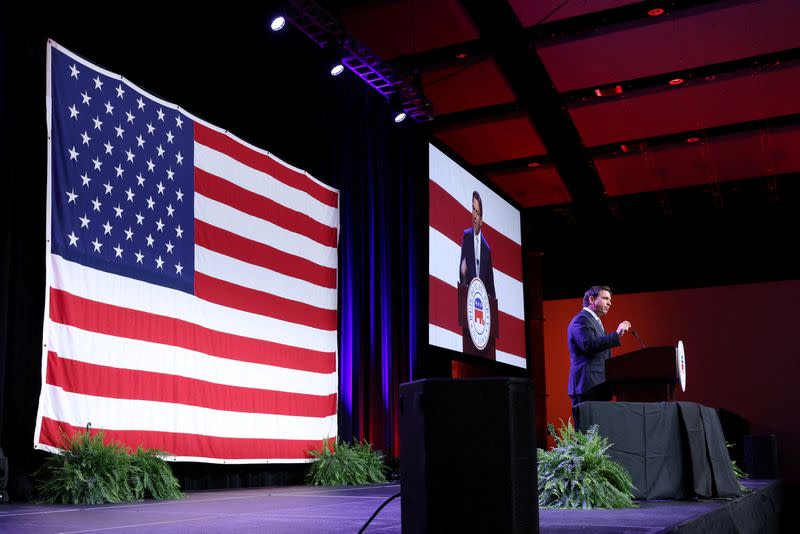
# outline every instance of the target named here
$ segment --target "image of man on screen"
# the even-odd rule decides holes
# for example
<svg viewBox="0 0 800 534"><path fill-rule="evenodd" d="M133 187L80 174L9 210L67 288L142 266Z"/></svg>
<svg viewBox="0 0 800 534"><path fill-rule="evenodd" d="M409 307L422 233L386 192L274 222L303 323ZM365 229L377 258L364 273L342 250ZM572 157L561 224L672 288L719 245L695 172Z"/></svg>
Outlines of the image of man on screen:
<svg viewBox="0 0 800 534"><path fill-rule="evenodd" d="M491 254L491 250L481 230L482 224L483 207L481 197L477 191L472 192L472 226L464 231L461 250L460 263L460 283L468 285L475 276L481 279L490 297L495 297L495 290Z"/></svg>

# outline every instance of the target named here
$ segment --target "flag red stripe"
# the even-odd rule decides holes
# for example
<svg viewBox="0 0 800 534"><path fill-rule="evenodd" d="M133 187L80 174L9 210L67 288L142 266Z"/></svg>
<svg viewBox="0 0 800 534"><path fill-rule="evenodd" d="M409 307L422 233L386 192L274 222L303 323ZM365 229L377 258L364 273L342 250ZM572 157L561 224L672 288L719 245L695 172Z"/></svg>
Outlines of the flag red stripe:
<svg viewBox="0 0 800 534"><path fill-rule="evenodd" d="M240 211L270 222L287 230L307 237L325 246L332 247L337 247L337 229L319 222L307 215L287 207L259 194L255 193L196 167L194 174L195 192L232 207Z"/></svg>
<svg viewBox="0 0 800 534"><path fill-rule="evenodd" d="M195 218L195 244L227 256L289 276L295 277L316 285L333 289L337 288L337 273L335 268L325 267L303 258L282 251L273 247L248 239L229 231L217 227Z"/></svg>
<svg viewBox="0 0 800 534"><path fill-rule="evenodd" d="M326 188L304 174L285 166L272 158L244 145L224 134L195 122L194 130L196 141L205 146L224 153L243 164L267 174L287 185L304 192L321 202L331 207L338 208L338 193Z"/></svg>
<svg viewBox="0 0 800 534"><path fill-rule="evenodd" d="M318 307L260 291L208 276L200 272L195 272L195 295L199 298L228 307L289 322L329 331L337 329L337 311Z"/></svg>
<svg viewBox="0 0 800 534"><path fill-rule="evenodd" d="M457 289L434 277L429 275L429 322L435 325L462 336L462 330L458 323L458 294ZM524 321L499 310L499 336L496 341L496 349L516 356L525 357L525 329Z"/></svg>
<svg viewBox="0 0 800 534"><path fill-rule="evenodd" d="M109 335L175 346L227 359L320 373L330 373L336 370L335 352L322 352L221 332L182 320L94 301L80 297L59 289L50 288L50 318L55 322Z"/></svg>
<svg viewBox="0 0 800 534"><path fill-rule="evenodd" d="M161 373L109 367L61 357L49 350L47 366L47 383L74 393L111 398L143 400L187 405L226 411L316 417L326 417L336 413L336 395L313 395L218 384L202 380Z"/></svg>
<svg viewBox="0 0 800 534"><path fill-rule="evenodd" d="M308 440L227 438L194 434L139 430L116 430L97 428L90 428L92 437L102 431L104 435L104 442L119 441L131 447L151 448L160 450L175 456L221 459L309 459L308 450L322 448L322 440ZM64 442L63 435L71 436L86 429L43 416L39 442L54 447L62 447Z"/></svg>
<svg viewBox="0 0 800 534"><path fill-rule="evenodd" d="M464 232L471 224L471 214L448 193L433 180L429 180L429 225L461 246ZM522 255L521 246L492 227L484 222L481 229L491 250L492 267L522 283Z"/></svg>

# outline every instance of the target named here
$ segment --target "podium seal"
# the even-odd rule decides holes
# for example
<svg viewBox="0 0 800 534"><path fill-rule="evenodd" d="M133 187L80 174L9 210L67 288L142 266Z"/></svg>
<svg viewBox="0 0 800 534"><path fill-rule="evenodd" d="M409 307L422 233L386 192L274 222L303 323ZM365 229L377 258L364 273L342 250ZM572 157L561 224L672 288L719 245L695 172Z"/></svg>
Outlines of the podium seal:
<svg viewBox="0 0 800 534"><path fill-rule="evenodd" d="M682 340L679 340L677 344L676 353L676 365L678 373L679 381L681 386L681 390L685 392L686 384L686 365L684 347Z"/></svg>
<svg viewBox="0 0 800 534"><path fill-rule="evenodd" d="M487 346L490 335L491 320L492 320L488 297L484 283L477 277L473 278L468 287L466 303L466 316L471 339L473 343L478 350L482 350Z"/></svg>

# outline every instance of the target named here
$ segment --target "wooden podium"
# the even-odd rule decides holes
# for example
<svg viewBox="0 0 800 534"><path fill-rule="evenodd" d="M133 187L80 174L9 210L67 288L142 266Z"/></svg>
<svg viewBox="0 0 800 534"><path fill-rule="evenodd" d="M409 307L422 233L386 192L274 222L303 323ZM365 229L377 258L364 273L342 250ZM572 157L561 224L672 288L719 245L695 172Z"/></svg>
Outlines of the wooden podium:
<svg viewBox="0 0 800 534"><path fill-rule="evenodd" d="M478 349L475 345L470 335L467 314L467 301L468 285L460 283L457 284L458 292L458 319L459 325L462 329L462 349L463 353L482 357L495 360L496 352L496 340L499 336L499 323L498 302L496 298L492 297L488 297L490 314L489 337L488 344L482 349Z"/></svg>
<svg viewBox="0 0 800 534"><path fill-rule="evenodd" d="M674 400L675 385L680 382L679 374L677 349L673 346L659 346L646 348L607 360L605 364L606 379L613 387L617 400L621 402L657 402Z"/></svg>

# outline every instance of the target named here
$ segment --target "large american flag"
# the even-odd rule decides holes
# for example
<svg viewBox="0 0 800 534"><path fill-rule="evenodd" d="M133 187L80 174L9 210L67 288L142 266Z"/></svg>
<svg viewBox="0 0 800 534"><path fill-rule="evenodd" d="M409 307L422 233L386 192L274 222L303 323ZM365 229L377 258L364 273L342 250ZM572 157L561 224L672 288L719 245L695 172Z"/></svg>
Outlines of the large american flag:
<svg viewBox="0 0 800 534"><path fill-rule="evenodd" d="M122 77L91 64L51 41L47 48L47 98L49 146L47 230L47 289L43 335L42 385L34 441L35 447L55 451L63 438L91 423L91 428L125 444L162 449L178 460L214 462L295 462L308 460L306 452L337 433L337 285L338 191L223 131L144 91Z"/></svg>

